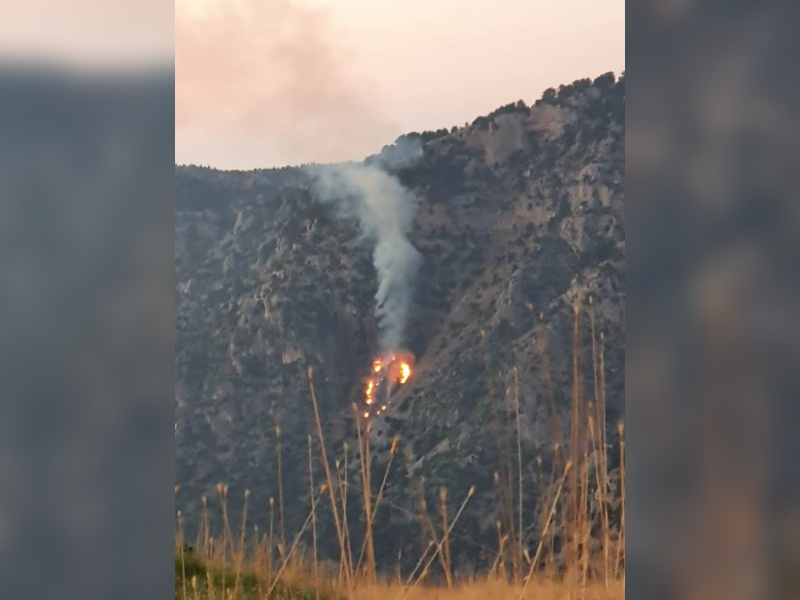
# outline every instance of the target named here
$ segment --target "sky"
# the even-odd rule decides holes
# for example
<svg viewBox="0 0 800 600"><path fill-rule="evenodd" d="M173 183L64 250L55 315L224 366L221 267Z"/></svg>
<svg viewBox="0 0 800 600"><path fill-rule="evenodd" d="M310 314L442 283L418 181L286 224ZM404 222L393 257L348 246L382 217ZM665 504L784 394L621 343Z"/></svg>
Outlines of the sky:
<svg viewBox="0 0 800 600"><path fill-rule="evenodd" d="M546 88L611 71L624 71L624 0L227 0L178 0L175 17L176 89L176 162L228 169L245 169L315 162L360 160L407 132L461 125L519 98L531 104Z"/></svg>

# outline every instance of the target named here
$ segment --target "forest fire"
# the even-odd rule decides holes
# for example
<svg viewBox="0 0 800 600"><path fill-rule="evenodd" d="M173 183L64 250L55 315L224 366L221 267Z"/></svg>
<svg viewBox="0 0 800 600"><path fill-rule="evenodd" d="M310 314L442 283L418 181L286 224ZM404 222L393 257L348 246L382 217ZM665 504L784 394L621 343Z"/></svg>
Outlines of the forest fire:
<svg viewBox="0 0 800 600"><path fill-rule="evenodd" d="M379 357L373 361L371 376L366 380L364 401L367 406L364 416L365 420L373 415L377 416L386 411L391 404L391 397L398 388L403 386L409 381L413 374L414 356L406 351L396 351L384 358ZM378 407L373 414L371 410L373 405Z"/></svg>
<svg viewBox="0 0 800 600"><path fill-rule="evenodd" d="M403 362L400 366L400 373L399 384L405 384L411 376L411 368L409 364Z"/></svg>

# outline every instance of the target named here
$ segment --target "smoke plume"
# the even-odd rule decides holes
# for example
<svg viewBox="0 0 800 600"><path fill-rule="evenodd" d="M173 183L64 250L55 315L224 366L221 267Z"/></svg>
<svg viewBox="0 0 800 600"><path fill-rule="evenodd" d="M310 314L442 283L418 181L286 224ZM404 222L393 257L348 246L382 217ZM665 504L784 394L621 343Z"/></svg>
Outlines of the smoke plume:
<svg viewBox="0 0 800 600"><path fill-rule="evenodd" d="M398 134L398 127L387 119L382 108L385 99L378 85L362 71L358 54L348 43L348 35L333 9L295 0L179 0L175 7L175 70L176 160L180 163L211 164L218 168L259 168L267 166L360 159Z"/></svg>
<svg viewBox="0 0 800 600"><path fill-rule="evenodd" d="M402 348L407 320L413 297L413 283L420 264L420 254L408 240L407 235L416 212L418 201L412 193L404 188L397 178L384 170L383 166L397 167L409 164L421 155L421 145L405 143L386 148L382 156L392 158L388 162L379 157L371 163L347 164L308 168L314 179L313 189L316 195L322 201L335 203L342 216L358 219L364 238L374 245L373 261L378 277L375 314L379 330L379 342L382 352Z"/></svg>

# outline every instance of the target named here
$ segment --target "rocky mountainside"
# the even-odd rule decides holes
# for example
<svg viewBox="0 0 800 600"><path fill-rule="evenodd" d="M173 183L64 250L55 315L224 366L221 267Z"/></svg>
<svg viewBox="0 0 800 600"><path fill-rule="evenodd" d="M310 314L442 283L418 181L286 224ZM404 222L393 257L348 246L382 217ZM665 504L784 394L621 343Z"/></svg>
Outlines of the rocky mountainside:
<svg viewBox="0 0 800 600"><path fill-rule="evenodd" d="M464 543L453 551L454 565L476 564L496 543L497 498L494 477L506 438L516 452L514 397L518 394L526 515L536 510L541 477L535 459L540 455L548 475L555 441L566 440L573 386L574 306L579 306L579 391L587 402L595 398L590 310L594 312L595 342L603 345L609 441L624 410L624 306L625 294L624 129L625 81L610 74L549 90L529 108L522 100L453 130L408 134L365 161L395 176L419 203L407 236L421 257L403 346L415 356L414 377L394 394L390 408L372 420L373 478L383 474L394 435L401 440L387 482L387 503L375 522L378 563L412 555L419 547L418 509L422 476L433 507L439 486L447 486L451 504L459 503L473 484L478 491L459 525ZM359 478L355 473L356 430L352 404L363 402L365 378L378 350L374 300L378 284L370 243L361 234L359 223L316 197L312 171L300 167L232 173L191 166L175 168L175 352L176 481L182 488L177 500L189 524L199 515L201 495L216 499L215 483L229 483L232 499L251 489L249 515L263 532L269 521L269 496L278 501L278 450L282 456L287 537L300 527L308 511L307 436L314 433L306 368L313 367L329 455L344 464L343 444L348 442L354 528L359 527ZM420 144L422 154L411 164L395 164L394 153L408 143ZM337 545L328 514L321 517L325 552L335 558Z"/></svg>

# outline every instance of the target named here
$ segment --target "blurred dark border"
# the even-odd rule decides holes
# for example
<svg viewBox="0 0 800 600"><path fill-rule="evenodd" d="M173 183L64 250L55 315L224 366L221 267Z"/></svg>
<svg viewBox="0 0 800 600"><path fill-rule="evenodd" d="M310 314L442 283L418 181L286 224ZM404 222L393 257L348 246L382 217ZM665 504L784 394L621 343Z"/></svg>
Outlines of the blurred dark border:
<svg viewBox="0 0 800 600"><path fill-rule="evenodd" d="M130 599L170 597L172 587L174 422L173 414L174 308L174 81L173 69L130 69L126 72L7 63L0 65L0 591L3 598Z"/></svg>
<svg viewBox="0 0 800 600"><path fill-rule="evenodd" d="M800 259L800 204L798 200L798 59L800 47L798 3L682 1L628 2L626 152L628 229L626 411L628 489L627 592L631 598L695 598L748 599L800 597L800 323L798 319Z"/></svg>

